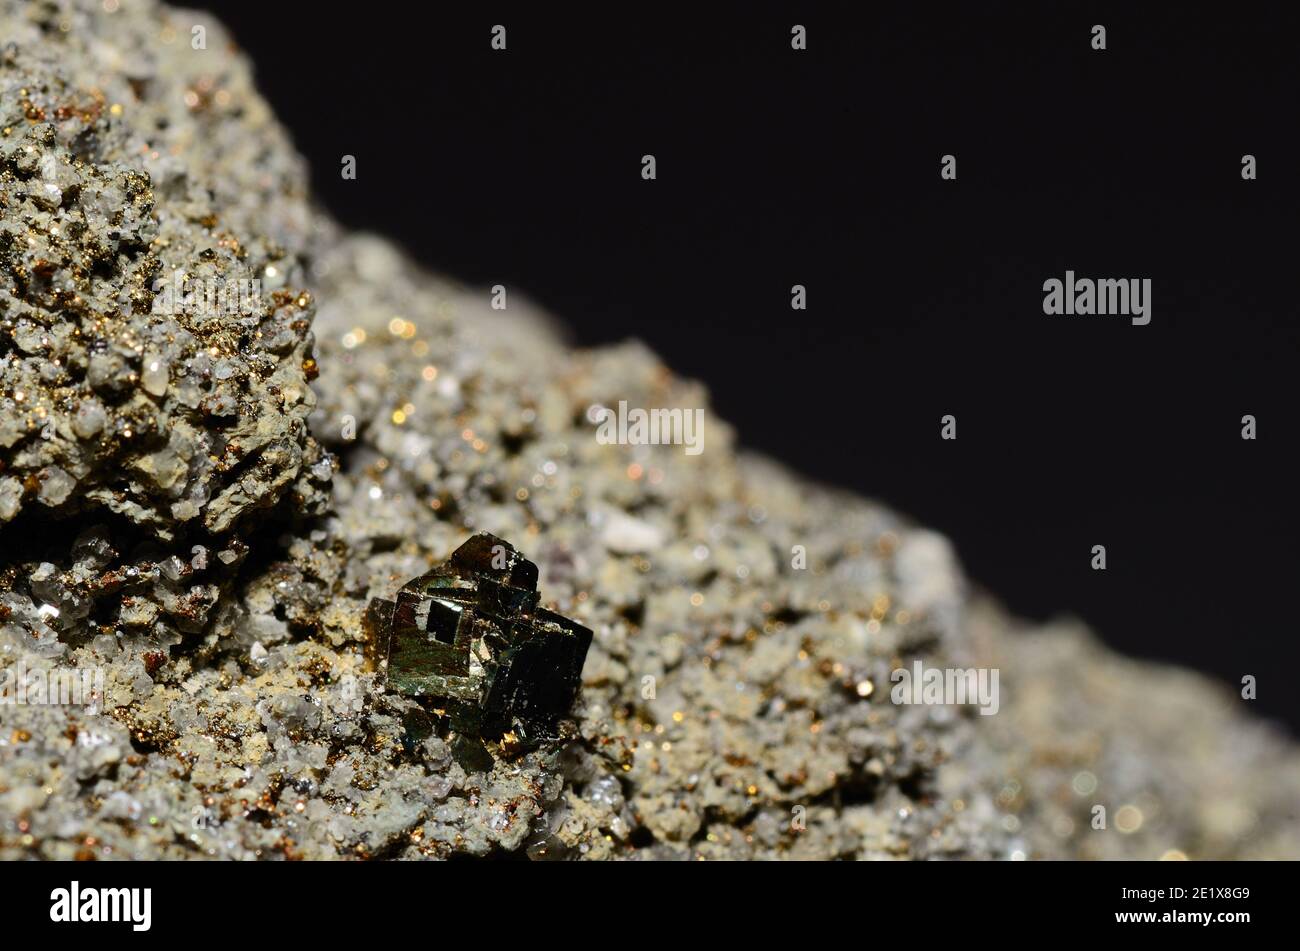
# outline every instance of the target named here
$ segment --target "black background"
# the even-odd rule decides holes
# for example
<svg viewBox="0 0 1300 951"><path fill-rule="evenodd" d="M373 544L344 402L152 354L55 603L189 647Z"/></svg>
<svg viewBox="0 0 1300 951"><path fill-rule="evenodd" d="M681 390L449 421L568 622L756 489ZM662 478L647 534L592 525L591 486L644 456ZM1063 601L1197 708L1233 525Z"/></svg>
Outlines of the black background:
<svg viewBox="0 0 1300 951"><path fill-rule="evenodd" d="M1244 673L1259 678L1259 709L1300 727L1300 701L1289 680L1300 667L1295 628L1292 373L1296 351L1294 265L1297 75L1294 25L1275 7L1051 5L786 5L322 4L221 2L213 6L255 62L259 83L311 164L316 195L345 224L389 234L426 265L483 287L500 282L556 312L583 346L641 337L675 369L708 382L716 410L738 428L740 440L815 478L876 497L951 536L971 576L1025 617L1077 613L1122 652L1190 664L1235 684ZM1070 268L1080 276L1152 279L1152 323L1142 328L1116 317L1044 317L1042 282ZM790 311L790 286L808 286L808 311ZM939 180L942 154L957 155L958 181ZM790 50L791 24L808 27L808 50ZM958 441L940 440L940 416L957 416ZM1108 571L1090 570L1092 545L1107 546ZM1242 154L1257 156L1259 180L1241 180ZM490 50L490 28L507 26L508 51ZM1242 441L1240 418L1257 416L1259 440ZM641 180L642 154L657 156L658 180ZM358 180L341 180L342 155L357 156ZM1091 50L1092 24L1107 26L1107 50Z"/></svg>

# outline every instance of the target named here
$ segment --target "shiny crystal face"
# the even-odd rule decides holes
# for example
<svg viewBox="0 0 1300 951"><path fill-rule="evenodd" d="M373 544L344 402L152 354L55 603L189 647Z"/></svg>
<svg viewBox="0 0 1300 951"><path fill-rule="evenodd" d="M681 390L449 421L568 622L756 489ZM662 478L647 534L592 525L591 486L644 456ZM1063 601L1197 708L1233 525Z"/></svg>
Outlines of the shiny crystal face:
<svg viewBox="0 0 1300 951"><path fill-rule="evenodd" d="M393 600L373 599L367 611L367 625L381 661L386 660L388 685L399 692L443 702L455 729L487 737L498 736L511 729L528 736L552 735L559 720L568 714L580 686L582 668L593 633L587 628L538 606L537 567L503 540L481 532L455 551L447 563L407 583Z"/></svg>

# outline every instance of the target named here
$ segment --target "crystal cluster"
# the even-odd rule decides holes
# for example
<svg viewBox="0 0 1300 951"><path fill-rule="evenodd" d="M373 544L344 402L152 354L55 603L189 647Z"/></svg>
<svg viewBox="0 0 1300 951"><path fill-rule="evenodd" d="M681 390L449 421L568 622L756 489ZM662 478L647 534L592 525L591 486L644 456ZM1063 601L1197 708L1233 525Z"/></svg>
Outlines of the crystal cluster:
<svg viewBox="0 0 1300 951"><path fill-rule="evenodd" d="M553 733L559 720L568 713L579 688L582 669L592 637L592 631L553 612L538 607L537 567L508 543L488 533L479 533L457 549L446 564L409 581L394 600L373 599L367 612L368 628L382 659L386 659L388 684L401 693L444 701L454 729L474 735L499 736L512 729L519 736L535 737Z"/></svg>

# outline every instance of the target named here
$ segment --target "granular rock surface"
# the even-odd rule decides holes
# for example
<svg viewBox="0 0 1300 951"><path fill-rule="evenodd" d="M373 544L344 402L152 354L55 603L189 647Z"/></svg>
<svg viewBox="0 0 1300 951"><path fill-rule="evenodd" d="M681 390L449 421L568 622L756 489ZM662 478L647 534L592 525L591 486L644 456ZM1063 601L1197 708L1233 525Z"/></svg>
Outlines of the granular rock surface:
<svg viewBox="0 0 1300 951"><path fill-rule="evenodd" d="M1251 717L1230 691L1195 674L1119 658L1071 621L1028 630L966 585L947 540L875 503L818 487L737 448L725 423L705 413L705 450L601 444L593 421L600 406L708 407L703 387L675 376L640 344L578 352L517 296L497 312L486 295L422 272L384 239L345 232L311 203L304 165L252 84L250 65L212 16L155 5L0 1L0 667L11 672L95 671L83 702L0 704L0 856L7 858L422 858L523 852L535 858L1299 858L1300 757L1284 736ZM366 650L362 613L482 530L509 540L538 565L543 602L595 631L569 739L522 750L493 744L491 765L461 763L416 700L388 691ZM1000 709L892 703L890 673L920 660L926 667L998 668ZM217 287L225 298L173 292Z"/></svg>

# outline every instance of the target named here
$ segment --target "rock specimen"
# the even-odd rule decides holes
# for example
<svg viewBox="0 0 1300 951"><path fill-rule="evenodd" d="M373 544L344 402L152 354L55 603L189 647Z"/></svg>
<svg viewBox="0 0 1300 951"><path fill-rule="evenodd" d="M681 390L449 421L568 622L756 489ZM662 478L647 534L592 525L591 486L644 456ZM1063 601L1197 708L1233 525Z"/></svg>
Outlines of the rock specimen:
<svg viewBox="0 0 1300 951"><path fill-rule="evenodd" d="M456 550L446 564L405 584L394 601L373 599L368 610L369 635L385 665L388 685L404 694L433 698L449 707L454 730L476 736L498 737L512 729L524 738L551 734L560 718L569 714L581 682L581 673L593 632L537 605L537 567L503 540L480 532Z"/></svg>
<svg viewBox="0 0 1300 951"><path fill-rule="evenodd" d="M307 380L312 374L311 295L286 292L242 295L237 313L213 312L205 296L160 294L177 284L218 289L261 287L282 254L260 239L245 243L219 227L209 195L170 159L152 173L136 165L101 161L105 155L151 150L125 123L108 121L124 106L105 102L103 91L72 88L63 78L45 73L39 60L11 42L0 54L0 284L0 386L7 404L0 420L0 449L5 455L0 478L0 524L34 507L54 515L118 515L166 542L189 524L222 535L253 509L267 510L296 485L300 495L324 501L309 472L323 458L305 423L315 401ZM169 197L160 209L158 189Z"/></svg>
<svg viewBox="0 0 1300 951"><path fill-rule="evenodd" d="M618 405L708 407L703 388L676 377L639 345L574 352L515 294L508 312L493 312L486 296L421 273L382 239L345 233L309 203L304 167L251 82L248 64L212 17L150 3L0 1L0 663L0 668L101 670L103 691L83 705L0 704L0 858L411 858L504 853L583 858L1155 858L1300 857L1300 756L1284 736L1242 712L1243 701L1199 675L1118 658L1068 621L1025 630L966 586L946 539L868 501L818 488L735 449L727 426L706 410L707 449L600 444L590 410ZM568 742L495 746L477 763L455 755L421 701L387 685L362 622L369 604L442 563L468 538L485 531L513 541L540 569L545 606L593 631ZM927 667L999 667L1000 711L891 703L890 673L920 660ZM180 284L261 282L232 314L166 290ZM1111 817L1104 831L1091 825L1097 805ZM193 27L206 28L206 49L191 46ZM438 222L436 188L422 213Z"/></svg>

